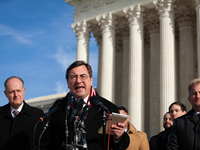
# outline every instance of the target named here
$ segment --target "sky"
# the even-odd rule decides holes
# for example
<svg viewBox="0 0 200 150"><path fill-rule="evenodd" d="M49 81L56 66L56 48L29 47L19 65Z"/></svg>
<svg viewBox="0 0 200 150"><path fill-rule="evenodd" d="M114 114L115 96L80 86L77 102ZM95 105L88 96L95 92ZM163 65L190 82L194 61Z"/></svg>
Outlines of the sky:
<svg viewBox="0 0 200 150"><path fill-rule="evenodd" d="M33 0L35 1L27 0L0 0L0 106L7 104L8 101L4 93L4 83L7 78L11 76L18 76L22 78L25 83L24 85L26 89L25 94L25 100L59 93L68 92L67 84L65 78L65 73L68 66L76 60L76 47L77 43L75 33L71 27L71 24L74 23L73 17L74 7L68 4L63 0ZM93 70L93 87L97 86L98 49L94 38L90 38L89 51L90 49L89 62Z"/></svg>

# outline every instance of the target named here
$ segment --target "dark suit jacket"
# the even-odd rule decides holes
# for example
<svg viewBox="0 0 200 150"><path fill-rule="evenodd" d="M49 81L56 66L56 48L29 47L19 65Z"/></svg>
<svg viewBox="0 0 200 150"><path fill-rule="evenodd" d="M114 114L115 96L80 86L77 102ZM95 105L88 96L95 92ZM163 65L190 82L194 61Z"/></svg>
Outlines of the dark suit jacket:
<svg viewBox="0 0 200 150"><path fill-rule="evenodd" d="M14 118L11 115L10 108L10 104L0 107L0 149L3 150L32 150L33 146L33 135L34 127L36 123L43 114L43 111L37 108L32 107L28 105L28 104L24 102L24 105L20 113ZM42 132L37 130L36 138L37 137L38 137L39 132ZM39 125L40 126L36 129L39 129L41 130L41 126L43 129L43 126Z"/></svg>
<svg viewBox="0 0 200 150"><path fill-rule="evenodd" d="M195 111L192 108L187 114L176 119L172 128L171 136L170 137L170 141L168 146L168 150L200 150L200 130L199 126L200 122L197 116Z"/></svg>
<svg viewBox="0 0 200 150"><path fill-rule="evenodd" d="M45 136L43 143L47 142L47 147L49 147L44 149L58 150L65 149L65 145L63 149L62 144L65 143L66 139L65 128L66 130L65 123L65 118L66 114L65 111L65 107L61 110L52 115L51 119L49 123L49 127L46 131L44 136ZM91 107L88 112L87 118L85 119L86 135L87 144L88 150L102 150L103 148L103 138L102 134L98 134L98 130L102 125L103 121L102 120L102 115L97 109L92 106ZM124 133L120 140L121 141L116 144L114 141L114 139L111 135L110 140L110 149L116 150L119 149L125 149L128 147L129 143L129 139L128 134ZM98 95L98 100L102 102L109 110L111 113L114 112L119 112L117 106L105 99L99 96ZM68 131L72 130L69 126ZM69 124L69 117L68 119L68 126ZM70 132L69 135L73 134ZM68 118L70 115L69 113ZM70 138L70 137L71 136L67 137Z"/></svg>
<svg viewBox="0 0 200 150"><path fill-rule="evenodd" d="M168 140L168 136L171 130L171 127L167 129L159 133L159 134L154 136L150 138L150 143L149 141L150 146L150 150L167 150Z"/></svg>

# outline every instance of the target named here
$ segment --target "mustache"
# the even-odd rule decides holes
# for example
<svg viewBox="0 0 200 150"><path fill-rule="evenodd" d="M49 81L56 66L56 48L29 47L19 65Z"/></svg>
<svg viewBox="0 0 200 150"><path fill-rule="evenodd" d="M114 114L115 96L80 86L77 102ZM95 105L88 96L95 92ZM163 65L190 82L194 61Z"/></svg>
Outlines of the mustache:
<svg viewBox="0 0 200 150"><path fill-rule="evenodd" d="M173 125L167 122L163 124L165 125L163 126L166 126L166 124Z"/></svg>

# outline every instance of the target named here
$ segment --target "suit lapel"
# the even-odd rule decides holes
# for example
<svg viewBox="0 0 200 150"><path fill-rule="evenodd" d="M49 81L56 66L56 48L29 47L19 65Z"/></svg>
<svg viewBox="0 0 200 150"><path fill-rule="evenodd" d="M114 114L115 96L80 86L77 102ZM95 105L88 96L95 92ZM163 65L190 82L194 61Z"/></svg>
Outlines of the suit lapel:
<svg viewBox="0 0 200 150"><path fill-rule="evenodd" d="M192 109L192 110L188 112L188 117L190 117L190 120L196 124L197 124L199 120L198 116L197 116L195 111Z"/></svg>

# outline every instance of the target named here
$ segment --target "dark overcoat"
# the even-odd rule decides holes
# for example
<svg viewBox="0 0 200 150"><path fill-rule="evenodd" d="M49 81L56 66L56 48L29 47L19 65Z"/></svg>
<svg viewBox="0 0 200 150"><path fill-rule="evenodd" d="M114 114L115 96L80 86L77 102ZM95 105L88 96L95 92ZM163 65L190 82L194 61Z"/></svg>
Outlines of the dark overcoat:
<svg viewBox="0 0 200 150"><path fill-rule="evenodd" d="M60 150L65 149L65 146L61 146L65 143L66 139L65 128L66 130L65 121L65 115L66 117L65 109L63 109L53 114L49 123L49 127L46 132L45 137L44 143L48 142L47 143L48 146L44 148L50 150ZM103 138L102 134L98 134L98 129L102 126L103 122L102 114L94 107L92 105L88 112L87 118L85 120L86 134L87 146L88 150L103 150ZM113 136L110 137L110 149L116 150L121 149L119 150L125 149L128 147L129 143L129 138L125 131L121 138L120 142L116 143L115 144ZM99 101L100 101L109 109L110 113L114 112L119 113L118 107L109 101L97 95ZM72 129L68 128L68 132ZM70 137L71 133L69 133Z"/></svg>
<svg viewBox="0 0 200 150"><path fill-rule="evenodd" d="M187 114L176 119L172 128L171 136L170 137L170 141L168 146L168 150L200 150L200 122L198 116L197 116L195 111L192 109Z"/></svg>
<svg viewBox="0 0 200 150"><path fill-rule="evenodd" d="M171 130L171 126L170 128L168 128L165 130L159 133L159 134L152 137L151 136L149 144L150 146L150 150L167 150L168 142L168 137Z"/></svg>
<svg viewBox="0 0 200 150"><path fill-rule="evenodd" d="M25 101L22 109L20 113L14 118L11 116L10 105L10 104L0 107L0 150L32 150L33 148L33 133L36 122L38 122L40 117L44 114L42 110L29 106ZM41 132L41 128L43 128L43 125L39 124L37 128L36 133L36 139ZM34 140L37 141L37 140L38 139Z"/></svg>

